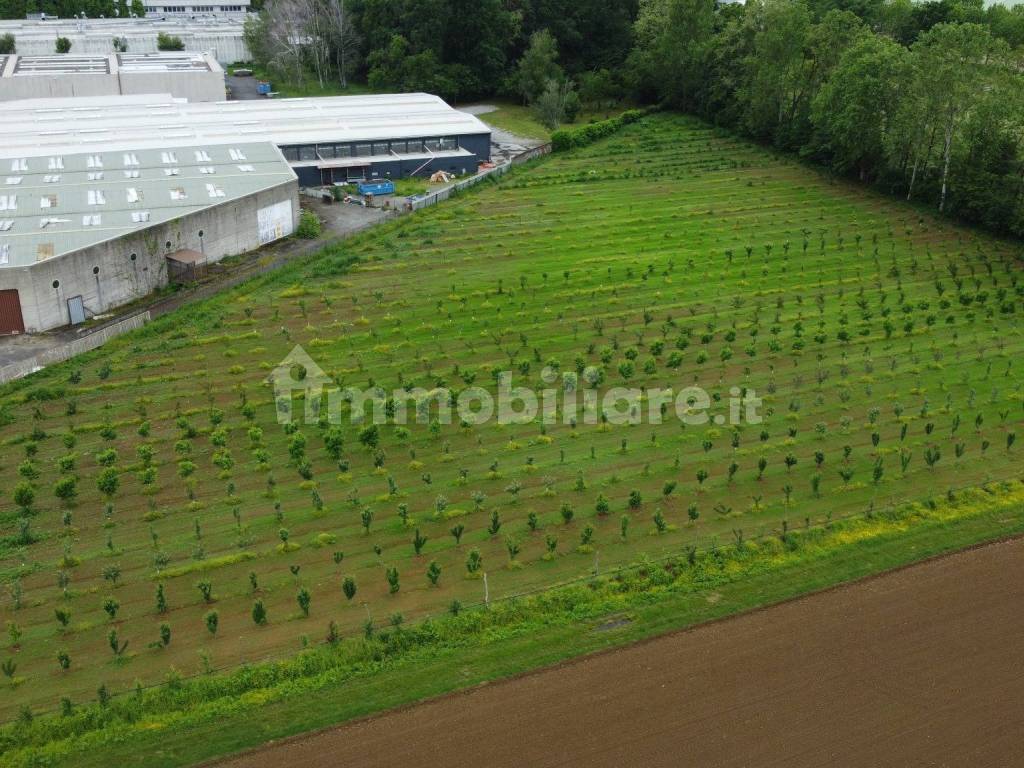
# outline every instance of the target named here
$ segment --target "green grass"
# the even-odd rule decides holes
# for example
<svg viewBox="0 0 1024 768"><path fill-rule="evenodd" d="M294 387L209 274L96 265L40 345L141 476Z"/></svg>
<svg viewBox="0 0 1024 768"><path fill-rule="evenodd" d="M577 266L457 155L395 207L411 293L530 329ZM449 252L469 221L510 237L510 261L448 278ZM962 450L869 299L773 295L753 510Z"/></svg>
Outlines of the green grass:
<svg viewBox="0 0 1024 768"><path fill-rule="evenodd" d="M521 137L543 141L549 141L552 133L538 121L532 109L526 106L510 102L497 101L492 103L497 106L497 110L479 115L480 119L489 125L502 129ZM621 113L626 106L606 109L588 109L581 112L573 123L567 123L564 127L574 127L598 120L603 120Z"/></svg>
<svg viewBox="0 0 1024 768"><path fill-rule="evenodd" d="M9 720L25 705L52 712L63 695L82 703L103 684L115 693L201 670L200 650L218 670L295 655L305 637L321 638L332 619L347 636L359 632L369 610L379 626L397 612L410 624L440 613L453 601L479 602L482 582L465 576L468 551L482 552L493 599L547 588L588 574L596 554L578 546L587 526L605 569L720 541L845 517L957 488L1017 477L1020 446L1007 446L1022 424L1020 246L948 224L853 185L835 183L798 164L684 117L658 114L578 152L553 156L432 209L406 217L168 317L84 357L0 389L0 500L0 579L23 594L20 611L5 600L0 621L16 621L23 633L20 650L8 652L25 682L0 701L0 716ZM752 388L765 398L764 425L682 427L674 418L659 426L543 425L381 428L382 469L346 422L340 468L316 424L302 426L310 480L299 474L264 378L299 343L344 386L491 386L493 372L514 368L517 384L540 388L543 365L602 367L606 386L702 386L726 403L732 386ZM97 484L108 447L120 480L109 514ZM214 640L206 632L199 579L211 580L221 629ZM78 476L76 502L68 506L53 495L60 476ZM28 517L13 504L13 490L30 481L36 494ZM268 625L254 627L250 611L257 595L268 609ZM130 645L117 661L107 643L111 627ZM301 587L312 593L310 618L303 618L295 599ZM346 574L358 582L357 599L347 602L339 585ZM174 630L169 647L151 647L164 621ZM433 559L443 568L438 588L430 586L424 573ZM156 614L155 588L163 579L169 611ZM523 550L510 565L504 536L517 537ZM399 569L400 591L389 595L387 568ZM416 528L429 539L420 557L411 546ZM440 495L463 516L436 515ZM121 605L113 623L102 608L111 596ZM557 557L544 559L548 534L558 538ZM54 620L57 607L72 613L66 630ZM460 546L448 532L456 521L466 526ZM492 511L501 517L500 535L487 533ZM374 515L368 536L359 522L364 507ZM117 585L102 576L111 564L121 569ZM72 668L60 672L57 651L68 652ZM144 444L153 450L151 472L138 452ZM657 536L653 519L659 511L669 527ZM598 495L608 499L610 515L596 513ZM560 504L573 506L574 520L562 522ZM629 380L619 373L636 350ZM278 551L283 527L293 547ZM621 517L631 520L627 539L620 536Z"/></svg>
<svg viewBox="0 0 1024 768"><path fill-rule="evenodd" d="M256 67L244 66L253 72L252 78L271 82L272 90L279 94L281 98L295 98L360 95L376 92L365 84L351 81L344 87L338 82L331 79L326 80L322 86L313 75L307 73L303 82L298 82L282 77L277 77L269 72ZM229 74L233 73L233 68L229 68Z"/></svg>

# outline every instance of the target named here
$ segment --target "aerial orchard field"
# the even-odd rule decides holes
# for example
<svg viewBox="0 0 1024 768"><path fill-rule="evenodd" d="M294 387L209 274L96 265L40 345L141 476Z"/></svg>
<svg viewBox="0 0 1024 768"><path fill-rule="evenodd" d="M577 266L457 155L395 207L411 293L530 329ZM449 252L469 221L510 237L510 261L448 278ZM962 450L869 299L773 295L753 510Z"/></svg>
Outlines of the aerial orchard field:
<svg viewBox="0 0 1024 768"><path fill-rule="evenodd" d="M706 549L914 500L942 499L948 491L1019 476L1022 414L1020 246L962 229L853 185L843 184L686 117L657 114L591 147L544 160L442 205L374 230L314 258L167 317L92 354L0 390L2 618L6 626L0 716L9 720L26 704L39 712L134 688L292 653L329 635L362 635L366 623L412 622L484 600L496 600L692 547ZM542 369L579 374L589 367L602 371L598 388L704 388L720 413L734 386L762 397L762 424L586 423L499 425L351 423L279 425L270 372L298 344L342 387L494 388L497 374L512 371L514 385L543 390Z"/></svg>

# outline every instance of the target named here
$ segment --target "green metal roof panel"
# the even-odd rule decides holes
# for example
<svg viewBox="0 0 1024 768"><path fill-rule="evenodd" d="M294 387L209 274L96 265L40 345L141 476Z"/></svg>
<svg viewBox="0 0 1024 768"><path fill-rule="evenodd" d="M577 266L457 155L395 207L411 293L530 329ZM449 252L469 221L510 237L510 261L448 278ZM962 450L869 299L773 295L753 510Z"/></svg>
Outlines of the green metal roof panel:
<svg viewBox="0 0 1024 768"><path fill-rule="evenodd" d="M141 150L7 159L0 161L0 267L23 267L121 237L292 181L296 176L273 143L263 142Z"/></svg>

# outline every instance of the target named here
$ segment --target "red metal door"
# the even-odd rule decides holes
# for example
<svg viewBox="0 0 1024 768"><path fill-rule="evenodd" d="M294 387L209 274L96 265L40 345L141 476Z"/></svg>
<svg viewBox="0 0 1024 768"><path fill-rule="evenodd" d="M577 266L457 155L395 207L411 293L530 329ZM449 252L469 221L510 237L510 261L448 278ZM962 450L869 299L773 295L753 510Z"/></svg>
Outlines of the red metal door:
<svg viewBox="0 0 1024 768"><path fill-rule="evenodd" d="M0 290L0 334L18 334L25 332L19 294L15 289Z"/></svg>

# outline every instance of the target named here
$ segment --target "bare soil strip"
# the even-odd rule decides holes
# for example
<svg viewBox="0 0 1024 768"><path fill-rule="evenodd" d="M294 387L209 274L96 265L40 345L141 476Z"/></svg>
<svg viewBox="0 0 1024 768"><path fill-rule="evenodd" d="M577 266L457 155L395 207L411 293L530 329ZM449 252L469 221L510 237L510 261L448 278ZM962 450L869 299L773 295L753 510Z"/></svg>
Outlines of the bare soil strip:
<svg viewBox="0 0 1024 768"><path fill-rule="evenodd" d="M266 747L221 763L226 768L429 765L436 766L699 766L973 766L1009 765L1019 760L1024 723L1024 539L977 548L840 588L553 668Z"/></svg>

